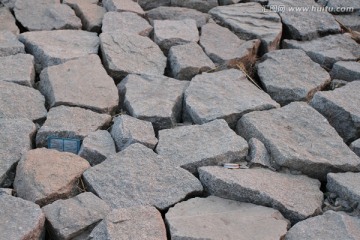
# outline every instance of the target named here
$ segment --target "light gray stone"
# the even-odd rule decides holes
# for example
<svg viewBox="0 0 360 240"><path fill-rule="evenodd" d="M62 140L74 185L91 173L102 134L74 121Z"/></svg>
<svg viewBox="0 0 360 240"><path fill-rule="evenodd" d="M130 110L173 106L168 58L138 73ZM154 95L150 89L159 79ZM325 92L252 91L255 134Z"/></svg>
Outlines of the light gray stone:
<svg viewBox="0 0 360 240"><path fill-rule="evenodd" d="M12 10L15 6L15 4L16 0L0 0L0 4L1 3L6 7Z"/></svg>
<svg viewBox="0 0 360 240"><path fill-rule="evenodd" d="M201 184L195 176L183 169L176 167L169 163L168 159L156 154L150 149L140 144L133 144L124 150L107 158L104 162L86 171L83 175L87 188L105 201L112 207L117 208L122 208L133 207L141 205L152 205L158 209L163 210L190 196L201 193L203 189Z"/></svg>
<svg viewBox="0 0 360 240"><path fill-rule="evenodd" d="M0 216L1 220L0 229L0 239L23 239L21 240L32 239L36 240L42 238L44 230L45 217L39 206L31 202L18 198L10 196L6 194L0 194Z"/></svg>
<svg viewBox="0 0 360 240"><path fill-rule="evenodd" d="M351 81L360 80L360 62L350 61L339 61L334 64L330 74L333 79L338 79L347 81Z"/></svg>
<svg viewBox="0 0 360 240"><path fill-rule="evenodd" d="M335 15L336 20L340 22L342 24L348 28L349 28L354 31L360 31L360 12L358 13L353 14ZM349 6L351 6L350 4Z"/></svg>
<svg viewBox="0 0 360 240"><path fill-rule="evenodd" d="M360 187L358 183L359 183L360 179L360 173L356 173L348 172L346 173L329 173L327 176L327 186L326 184L327 191L331 192L336 194L343 199L353 201L351 202L356 202L360 203Z"/></svg>
<svg viewBox="0 0 360 240"><path fill-rule="evenodd" d="M134 34L124 34L120 32L112 32L108 33L103 33L100 35L101 43L101 48L104 64L110 76L111 76L116 80L120 80L128 75L132 73L137 74L159 75L163 75L166 65L166 58L158 46L148 38Z"/></svg>
<svg viewBox="0 0 360 240"><path fill-rule="evenodd" d="M90 54L98 54L99 39L95 33L77 30L56 30L54 31L49 31L27 32L20 34L19 38L25 45L28 53L32 54L35 58L35 66L38 73L43 69L47 67L60 64L70 60L89 55Z"/></svg>
<svg viewBox="0 0 360 240"><path fill-rule="evenodd" d="M360 157L360 139L356 140L350 144L350 148Z"/></svg>
<svg viewBox="0 0 360 240"><path fill-rule="evenodd" d="M344 14L343 10L341 8L345 7L345 8L352 7L355 13L356 12L360 12L360 3L356 0L348 0L345 2L341 0L326 0L326 5L327 7L335 9L334 11L334 12L338 11L340 13ZM339 10L338 10L335 8L340 8Z"/></svg>
<svg viewBox="0 0 360 240"><path fill-rule="evenodd" d="M189 86L185 92L185 106L184 106L186 114L195 124L202 124L217 119L225 119L230 127L234 128L240 117L248 112L265 110L275 108L279 106L276 102L271 99L270 96L252 84L240 70L231 69L213 73L204 73L193 78Z"/></svg>
<svg viewBox="0 0 360 240"><path fill-rule="evenodd" d="M53 107L61 105L74 106L86 108L101 113L113 113L117 109L119 98L117 88L112 78L108 76L106 71L102 65L100 58L96 55L93 54L73 60L68 61L62 64L46 68L41 72L40 77L39 88L41 92L46 98L49 107Z"/></svg>
<svg viewBox="0 0 360 240"><path fill-rule="evenodd" d="M20 53L25 53L25 49L24 44L22 44L12 32L8 31L0 31L0 57L3 57L13 55Z"/></svg>
<svg viewBox="0 0 360 240"><path fill-rule="evenodd" d="M155 138L155 133L151 122L145 121L123 114L114 119L114 123L111 129L110 133L114 140L116 145L117 151L121 151L132 144L137 143L143 144L145 146L154 149L158 141L156 137Z"/></svg>
<svg viewBox="0 0 360 240"><path fill-rule="evenodd" d="M126 12L132 12L136 13L140 15L144 15L145 13L143 9L141 7L137 2L138 1L128 0L103 0L102 3L104 7L105 7L107 11Z"/></svg>
<svg viewBox="0 0 360 240"><path fill-rule="evenodd" d="M241 240L255 239L259 240L268 239L280 239L284 237L287 231L288 225L288 221L282 216L280 212L274 209L247 203L238 202L213 196L205 198L194 198L177 204L168 211L165 216L170 230L171 239L187 239L191 240L200 239L206 239L213 240L218 239Z"/></svg>
<svg viewBox="0 0 360 240"><path fill-rule="evenodd" d="M271 163L271 159L270 155L265 146L261 141L255 138L251 138L248 143L249 145L249 153L247 157L247 159L250 163L251 168L252 167L259 167L257 166L268 168L273 170L272 164Z"/></svg>
<svg viewBox="0 0 360 240"><path fill-rule="evenodd" d="M169 158L172 165L176 167L181 167L189 171L195 175L199 166L219 165L225 163L235 162L243 159L246 157L248 150L248 145L246 141L230 129L224 120L215 120L211 122L201 125L185 126L159 131L159 142L156 148L156 152L160 155Z"/></svg>
<svg viewBox="0 0 360 240"><path fill-rule="evenodd" d="M29 54L18 54L4 57L0 57L0 81L13 82L22 85L28 86L30 87L34 85L35 79L34 57Z"/></svg>
<svg viewBox="0 0 360 240"><path fill-rule="evenodd" d="M219 5L217 0L185 0L187 1L181 0L171 0L171 5L173 6L184 7L198 10L199 11L207 13L209 10Z"/></svg>
<svg viewBox="0 0 360 240"><path fill-rule="evenodd" d="M269 206L278 210L288 219L293 223L303 220L311 216L319 214L321 210L323 198L323 194L320 190L320 181L301 175L294 175L275 172L267 169L263 169L259 168L255 169L230 170L222 167L212 166L214 167L203 167L199 168L199 173L200 179L209 193L220 197L234 200L247 202L260 205Z"/></svg>
<svg viewBox="0 0 360 240"><path fill-rule="evenodd" d="M108 156L116 152L115 144L113 139L108 131L104 130L98 130L96 131L91 133L83 139L82 145L79 152L79 156L87 160L91 165L92 166L96 165L104 161L107 157Z"/></svg>
<svg viewBox="0 0 360 240"><path fill-rule="evenodd" d="M182 112L182 105L184 92L190 82L177 80L163 76L134 75L132 74L125 78L118 86L122 108L128 112L132 116L152 123L156 131L161 129L172 128L179 122L181 122Z"/></svg>
<svg viewBox="0 0 360 240"><path fill-rule="evenodd" d="M36 143L37 147L42 147L47 146L47 139L51 136L58 137L82 139L90 133L108 125L111 120L111 116L107 114L101 114L88 110L76 107L59 106L50 109L48 113L47 118L45 122L38 132L36 138Z"/></svg>
<svg viewBox="0 0 360 240"><path fill-rule="evenodd" d="M145 10L149 10L155 8L157 8L163 6L167 6L171 5L171 0L159 0L155 1L151 0L137 0L138 4Z"/></svg>
<svg viewBox="0 0 360 240"><path fill-rule="evenodd" d="M360 160L345 144L342 139L324 117L306 103L295 102L278 109L260 112L254 112L244 115L239 121L237 125L237 132L242 136L248 139L255 137L264 143L271 156L272 160L280 166L299 171L311 177L325 180L327 172L339 172L360 170Z"/></svg>
<svg viewBox="0 0 360 240"><path fill-rule="evenodd" d="M9 188L0 188L0 196L2 194L6 194L12 196L13 194L13 189Z"/></svg>
<svg viewBox="0 0 360 240"><path fill-rule="evenodd" d="M7 7L0 7L0 31L9 31L16 35L20 33L15 21L16 21L14 17L10 11Z"/></svg>
<svg viewBox="0 0 360 240"><path fill-rule="evenodd" d="M65 200L58 200L42 208L43 211L46 217L49 230L53 239L73 239L81 235L87 235L86 232L90 233L97 223L105 218L108 212L110 212L110 207L102 200L93 194L88 192L80 194L73 198Z"/></svg>

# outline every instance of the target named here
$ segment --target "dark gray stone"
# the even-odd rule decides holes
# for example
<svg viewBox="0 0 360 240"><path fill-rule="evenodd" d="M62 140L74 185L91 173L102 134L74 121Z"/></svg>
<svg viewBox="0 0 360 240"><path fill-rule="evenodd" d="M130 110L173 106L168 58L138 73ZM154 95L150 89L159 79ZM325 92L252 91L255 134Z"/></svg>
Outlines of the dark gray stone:
<svg viewBox="0 0 360 240"><path fill-rule="evenodd" d="M145 12L143 10L137 1L129 0L103 0L102 3L103 5L107 11L124 12L132 12L136 13L140 15L144 15Z"/></svg>
<svg viewBox="0 0 360 240"><path fill-rule="evenodd" d="M341 197L341 198L349 201L356 202L360 203L360 185L358 184L360 181L360 173L356 173L349 172L345 173L329 173L327 176L327 186L326 184L327 191L337 194L337 196Z"/></svg>
<svg viewBox="0 0 360 240"><path fill-rule="evenodd" d="M360 139L356 140L350 144L350 148L360 157Z"/></svg>
<svg viewBox="0 0 360 240"><path fill-rule="evenodd" d="M347 81L351 81L360 80L360 62L350 61L339 61L334 64L330 74L333 79L338 79Z"/></svg>
<svg viewBox="0 0 360 240"><path fill-rule="evenodd" d="M344 80L334 79L333 79L330 84L329 86L331 90L336 90L334 89L339 88L345 86L348 82Z"/></svg>
<svg viewBox="0 0 360 240"><path fill-rule="evenodd" d="M176 0L171 0L171 6L184 7L198 10L199 11L207 13L209 10L219 5L217 0Z"/></svg>
<svg viewBox="0 0 360 240"><path fill-rule="evenodd" d="M171 4L171 0L156 0L158 1L150 0L137 0L138 4L145 10L147 10L160 7L163 6L169 6Z"/></svg>

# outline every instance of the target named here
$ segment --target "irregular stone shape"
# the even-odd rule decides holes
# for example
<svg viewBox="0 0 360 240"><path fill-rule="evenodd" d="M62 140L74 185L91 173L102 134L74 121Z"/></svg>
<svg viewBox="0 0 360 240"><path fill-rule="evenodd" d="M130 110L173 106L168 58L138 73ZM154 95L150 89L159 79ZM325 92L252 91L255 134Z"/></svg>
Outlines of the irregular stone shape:
<svg viewBox="0 0 360 240"><path fill-rule="evenodd" d="M6 194L12 196L13 194L13 189L9 188L0 188L0 196L2 194Z"/></svg>
<svg viewBox="0 0 360 240"><path fill-rule="evenodd" d="M254 112L244 115L239 121L237 125L237 132L242 136L248 139L255 137L263 142L270 154L273 161L280 166L299 171L311 177L325 180L327 172L339 172L360 170L360 160L345 144L342 139L323 116L314 109L305 103L295 102L278 109L260 112Z"/></svg>
<svg viewBox="0 0 360 240"><path fill-rule="evenodd" d="M88 110L76 107L59 106L50 109L48 113L47 118L45 122L38 132L36 138L36 143L37 147L42 147L47 146L47 138L51 136L57 137L82 139L90 133L95 131L109 124L111 120L111 116L107 114L101 114Z"/></svg>
<svg viewBox="0 0 360 240"><path fill-rule="evenodd" d="M194 9L206 13L211 9L219 5L217 0L186 0L188 1L180 0L171 0L171 4L172 6L183 7Z"/></svg>
<svg viewBox="0 0 360 240"><path fill-rule="evenodd" d="M199 42L199 35L196 24L195 20L189 19L185 19L183 20L154 20L153 27L154 25L154 40L166 54L172 46L193 42Z"/></svg>
<svg viewBox="0 0 360 240"><path fill-rule="evenodd" d="M303 220L311 216L316 215L321 212L321 208L323 199L323 194L320 190L320 181L301 175L294 175L275 172L265 169L258 168L254 169L231 170L220 167L212 166L214 167L203 167L199 168L199 173L200 179L209 193L223 198L253 203L259 205L270 206L278 210L288 219L293 223Z"/></svg>
<svg viewBox="0 0 360 240"><path fill-rule="evenodd" d="M165 226L161 215L156 208L149 206L138 206L136 207L126 208L122 208L114 210L101 222L97 225L93 231L91 232L90 239L94 240L109 239L107 240L128 239L136 239L159 240L167 240Z"/></svg>
<svg viewBox="0 0 360 240"><path fill-rule="evenodd" d="M359 105L360 97L359 93L360 89L360 81L355 81L347 84L343 87L333 90L335 91L318 92L314 97L310 104L313 107L328 119L329 123L336 129L340 136L344 138L345 142L350 142L360 137L360 112Z"/></svg>
<svg viewBox="0 0 360 240"><path fill-rule="evenodd" d="M355 141L350 144L350 148L360 157L360 139L359 139Z"/></svg>
<svg viewBox="0 0 360 240"><path fill-rule="evenodd" d="M353 11L356 12L360 12L360 4L358 1L354 0L349 0L345 2L341 0L327 0L326 3L326 5L327 7L335 9L334 13L335 12L337 11L340 13L344 14L344 10L340 8L346 7L345 8L349 7L353 8ZM340 10L336 10L337 7Z"/></svg>
<svg viewBox="0 0 360 240"><path fill-rule="evenodd" d="M168 55L168 59L173 77L177 79L184 80L191 80L194 76L203 72L208 71L215 68L215 64L211 60L203 51L201 47L196 43L187 43L189 44L179 45L171 47Z"/></svg>
<svg viewBox="0 0 360 240"><path fill-rule="evenodd" d="M89 163L84 159L74 154L65 152L57 152L59 151L43 148L28 151L20 161L17 167L14 183L14 189L16 192L18 197L34 202L42 207L59 199L65 199L74 196L79 192L78 185L79 178L86 169L90 167Z"/></svg>
<svg viewBox="0 0 360 240"><path fill-rule="evenodd" d="M257 66L257 72L262 85L267 93L276 101L282 105L285 105L294 101L309 101L317 91L322 89L331 82L330 74L318 64L312 61L310 57L308 57L304 51L296 49L285 49L271 52L264 55L261 62Z"/></svg>
<svg viewBox="0 0 360 240"><path fill-rule="evenodd" d="M114 112L118 105L119 98L117 89L112 78L108 76L106 71L102 65L100 58L96 55L88 55L90 56L83 57L73 60L71 60L59 65L49 67L43 70L40 75L39 89L46 98L49 107L53 107L61 105L74 106L86 108L102 113L110 113Z"/></svg>
<svg viewBox="0 0 360 240"><path fill-rule="evenodd" d="M37 239L41 239L44 229L45 217L39 206L31 202L15 197L5 194L0 194L0 216L2 223L0 226L0 239Z"/></svg>
<svg viewBox="0 0 360 240"><path fill-rule="evenodd" d="M6 7L12 10L15 6L15 4L16 0L0 0L0 4L1 3Z"/></svg>
<svg viewBox="0 0 360 240"><path fill-rule="evenodd" d="M0 81L13 82L22 85L28 86L30 87L34 85L35 79L34 57L29 54L18 54L5 57L0 57Z"/></svg>
<svg viewBox="0 0 360 240"><path fill-rule="evenodd" d="M188 87L189 82L185 81L180 81L163 76L133 75L128 75L118 86L122 108L128 112L132 116L152 123L156 131L162 129L171 128L181 121L181 114L184 90ZM147 94L143 95L145 91Z"/></svg>
<svg viewBox="0 0 360 240"><path fill-rule="evenodd" d="M26 118L32 121L36 121L44 119L46 117L47 111L45 107L45 99L40 92L32 88L19 85L14 83L8 82L0 81L0 118Z"/></svg>
<svg viewBox="0 0 360 240"><path fill-rule="evenodd" d="M317 239L319 240L334 239L351 240L360 238L360 234L359 230L360 224L360 220L355 217L351 217L346 214L342 212L326 211L323 215L310 218L298 223L291 228L286 235L285 240L308 240Z"/></svg>
<svg viewBox="0 0 360 240"><path fill-rule="evenodd" d="M357 13L353 14L337 15L335 15L336 20L338 21L345 26L350 29L356 31L360 31L360 27L359 14L355 14Z"/></svg>
<svg viewBox="0 0 360 240"><path fill-rule="evenodd" d="M336 90L334 89L339 88L345 86L348 82L343 80L335 79L333 79L330 84L329 87L332 90Z"/></svg>
<svg viewBox="0 0 360 240"><path fill-rule="evenodd" d="M347 81L351 81L360 80L360 62L344 61L339 61L334 64L330 74L333 79L338 79Z"/></svg>
<svg viewBox="0 0 360 240"><path fill-rule="evenodd" d="M110 75L116 80L120 80L125 77L130 73L139 74L159 75L163 75L166 65L166 58L158 46L148 38L134 34L124 34L120 32L112 32L108 33L104 33L100 34L102 55L105 67Z"/></svg>
<svg viewBox="0 0 360 240"><path fill-rule="evenodd" d="M163 6L170 6L171 4L171 0L159 0L155 1L151 0L137 0L138 4L145 10L149 10L155 8L157 8Z"/></svg>
<svg viewBox="0 0 360 240"><path fill-rule="evenodd" d="M349 37L345 35L339 34L331 35L309 41L283 40L283 48L300 49L305 51L312 60L327 68L331 69L334 63L338 61L355 61L360 58L360 49L358 44L354 40Z"/></svg>
<svg viewBox="0 0 360 240"><path fill-rule="evenodd" d="M25 32L19 35L20 41L24 43L28 53L32 54L35 58L36 68L37 72L41 73L41 70L47 67L60 64L65 62L71 60L91 54L98 54L99 39L96 34L84 31L70 30L57 30L55 31Z"/></svg>
<svg viewBox="0 0 360 240"><path fill-rule="evenodd" d="M156 152L165 157L171 159L171 164L176 167L179 166L195 174L197 173L197 168L203 166L216 165L238 161L246 157L248 150L248 145L246 141L232 131L224 120L216 120L202 125L184 126L172 129L164 130L159 131L159 142L156 148Z"/></svg>
<svg viewBox="0 0 360 240"><path fill-rule="evenodd" d="M0 31L0 57L3 57L13 55L20 53L25 53L25 49L24 44L22 44L12 32L8 31Z"/></svg>
<svg viewBox="0 0 360 240"><path fill-rule="evenodd" d="M259 166L268 168L273 169L273 168L271 164L271 160L270 155L265 146L262 142L255 138L251 138L249 141L249 153L246 160L250 161L250 166Z"/></svg>
<svg viewBox="0 0 360 240"><path fill-rule="evenodd" d="M7 7L0 7L0 31L9 31L16 35L20 33L18 28L16 24L16 21L14 17L10 11Z"/></svg>
<svg viewBox="0 0 360 240"><path fill-rule="evenodd" d="M83 177L88 188L90 190L109 204L114 208L125 208L142 205L151 205L161 210L165 209L184 199L189 196L196 194L201 193L203 189L201 183L190 173L183 169L173 166L168 159L156 154L150 149L140 144L133 144L117 154L109 156L106 161L88 170L84 173Z"/></svg>
<svg viewBox="0 0 360 240"><path fill-rule="evenodd" d="M156 137L155 138L155 133L151 122L144 121L124 114L119 116L114 119L114 123L111 129L110 133L114 140L116 145L117 151L121 151L132 144L137 143L143 144L145 146L154 149L158 141Z"/></svg>
<svg viewBox="0 0 360 240"><path fill-rule="evenodd" d="M134 34L138 34L145 37L149 36L153 28L148 22L148 21L134 13L128 12L120 12L122 13L114 12L109 12L105 14L102 25L102 32L113 32L118 31L124 33Z"/></svg>
<svg viewBox="0 0 360 240"><path fill-rule="evenodd" d="M241 3L232 5L216 7L209 11L209 14L216 20L233 31L238 37L245 40L261 39L262 44L261 49L264 53L278 48L281 39L282 31L282 25L280 17L277 13L270 11L263 11L263 7L258 3L254 3Z"/></svg>
<svg viewBox="0 0 360 240"><path fill-rule="evenodd" d="M205 198L194 198L177 204L168 211L165 216L170 230L171 239L225 239L241 240L256 239L260 240L267 239L280 239L285 236L288 226L288 221L282 216L280 212L274 209L247 203L238 202L213 196Z"/></svg>
<svg viewBox="0 0 360 240"><path fill-rule="evenodd" d="M124 12L132 12L136 13L140 15L144 15L145 13L141 7L137 2L138 1L126 0L103 0L102 3L104 7L105 7L107 11Z"/></svg>
<svg viewBox="0 0 360 240"><path fill-rule="evenodd" d="M79 156L87 160L91 165L92 166L96 165L104 161L107 157L108 156L116 152L115 145L115 144L109 132L105 130L98 130L96 131L91 133L83 139L82 145L79 152Z"/></svg>
<svg viewBox="0 0 360 240"><path fill-rule="evenodd" d="M329 173L327 176L327 183L326 187L329 192L335 193L341 198L355 202L359 202L360 204L360 188L358 182L359 184L360 178L360 173L356 173L348 172L346 173Z"/></svg>
<svg viewBox="0 0 360 240"><path fill-rule="evenodd" d="M102 200L93 194L88 192L80 194L73 198L65 200L58 200L42 208L43 211L46 217L49 230L52 234L50 235L55 239L72 239L86 232L90 232L98 222L105 218L110 209L110 207Z"/></svg>
<svg viewBox="0 0 360 240"><path fill-rule="evenodd" d="M0 187L7 187L11 186L14 178L14 173L17 163L20 159L26 152L32 148L32 142L36 132L36 127L34 123L27 119L12 119L0 118L0 180Z"/></svg>
<svg viewBox="0 0 360 240"><path fill-rule="evenodd" d="M259 111L274 108L279 106L276 102L271 99L270 96L252 84L240 70L231 69L213 73L204 73L193 78L189 86L185 92L185 111L188 117L196 124L202 124L219 118L224 119L227 121L230 127L234 128L240 117L245 114L252 111Z"/></svg>

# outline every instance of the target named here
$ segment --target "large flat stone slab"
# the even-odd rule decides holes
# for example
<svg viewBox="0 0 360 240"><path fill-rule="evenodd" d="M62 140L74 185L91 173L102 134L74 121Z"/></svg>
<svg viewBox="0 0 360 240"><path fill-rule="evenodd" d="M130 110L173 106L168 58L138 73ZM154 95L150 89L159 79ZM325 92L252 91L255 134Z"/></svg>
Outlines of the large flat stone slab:
<svg viewBox="0 0 360 240"><path fill-rule="evenodd" d="M186 0L188 1L180 0L171 0L171 5L173 6L190 8L191 9L195 9L202 12L206 13L211 9L219 5L217 0Z"/></svg>
<svg viewBox="0 0 360 240"><path fill-rule="evenodd" d="M345 173L329 173L327 176L327 183L326 187L329 192L335 193L340 197L347 200L360 203L360 188L358 182L359 184L360 178L360 173L356 173L349 172Z"/></svg>
<svg viewBox="0 0 360 240"><path fill-rule="evenodd" d="M132 12L136 13L140 15L144 15L145 12L137 2L138 1L126 0L103 0L102 3L105 8L107 11L124 12Z"/></svg>
<svg viewBox="0 0 360 240"><path fill-rule="evenodd" d="M9 31L16 35L20 33L18 28L16 24L16 21L14 17L10 11L7 7L0 7L0 31Z"/></svg>
<svg viewBox="0 0 360 240"><path fill-rule="evenodd" d="M34 57L29 54L18 54L4 57L0 57L0 81L12 82L30 87L34 85L35 79Z"/></svg>
<svg viewBox="0 0 360 240"><path fill-rule="evenodd" d="M3 31L0 31L0 57L4 57L17 54L20 53L25 53L25 49L24 44L21 43L18 39L16 35L15 35L11 32L7 30Z"/></svg>
<svg viewBox="0 0 360 240"><path fill-rule="evenodd" d="M350 61L339 61L334 64L330 74L333 79L338 79L346 81L351 81L360 80L360 62Z"/></svg>

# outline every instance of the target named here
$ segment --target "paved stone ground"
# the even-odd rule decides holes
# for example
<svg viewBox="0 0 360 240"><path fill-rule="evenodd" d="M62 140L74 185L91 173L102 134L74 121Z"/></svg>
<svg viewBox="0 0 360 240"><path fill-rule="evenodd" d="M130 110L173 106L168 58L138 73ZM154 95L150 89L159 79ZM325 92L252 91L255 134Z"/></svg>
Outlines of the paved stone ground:
<svg viewBox="0 0 360 240"><path fill-rule="evenodd" d="M22 0L0 0L0 240L109 240L128 239L143 240L188 239L226 240L315 239L360 239L360 32L360 0L354 0ZM80 142L78 154L48 148L49 137L72 138Z"/></svg>

